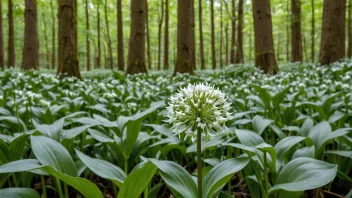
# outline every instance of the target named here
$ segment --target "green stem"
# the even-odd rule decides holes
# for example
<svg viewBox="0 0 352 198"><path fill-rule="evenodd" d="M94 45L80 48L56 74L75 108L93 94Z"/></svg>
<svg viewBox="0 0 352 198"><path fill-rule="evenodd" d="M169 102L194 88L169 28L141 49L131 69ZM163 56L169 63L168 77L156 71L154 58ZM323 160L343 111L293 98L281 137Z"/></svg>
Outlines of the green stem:
<svg viewBox="0 0 352 198"><path fill-rule="evenodd" d="M41 179L42 191L42 196L40 197L44 198L47 198L47 194L46 189L45 179L43 175L41 175Z"/></svg>
<svg viewBox="0 0 352 198"><path fill-rule="evenodd" d="M198 179L198 198L202 198L202 168L201 149L201 132L202 132L200 128L198 128L197 131L197 163Z"/></svg>
<svg viewBox="0 0 352 198"><path fill-rule="evenodd" d="M264 152L264 178L265 182L264 187L265 185L265 192L266 190L265 194L267 195L269 188L268 174L267 165L267 159L266 152Z"/></svg>
<svg viewBox="0 0 352 198"><path fill-rule="evenodd" d="M64 198L64 196L62 190L61 184L59 179L57 178L56 177L57 188L59 195L60 198Z"/></svg>
<svg viewBox="0 0 352 198"><path fill-rule="evenodd" d="M127 176L128 174L128 158L125 158L124 171Z"/></svg>
<svg viewBox="0 0 352 198"><path fill-rule="evenodd" d="M69 198L68 187L68 186L65 182L64 185L64 190L65 196L64 194L65 198Z"/></svg>

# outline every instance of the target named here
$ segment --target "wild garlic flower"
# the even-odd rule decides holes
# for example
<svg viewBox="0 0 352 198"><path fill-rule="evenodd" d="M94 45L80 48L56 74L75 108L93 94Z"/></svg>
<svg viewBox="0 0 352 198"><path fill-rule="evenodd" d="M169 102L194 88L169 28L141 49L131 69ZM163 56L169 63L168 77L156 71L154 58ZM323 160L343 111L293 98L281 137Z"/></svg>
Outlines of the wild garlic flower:
<svg viewBox="0 0 352 198"><path fill-rule="evenodd" d="M179 90L179 92L171 96L167 112L168 122L173 124L172 129L174 133L179 135L185 131L186 137L189 136L193 139L196 137L198 128L202 129L202 135L208 137L213 134L222 130L225 126L225 122L232 118L232 114L229 112L231 108L224 93L207 84L202 83L193 85L191 84Z"/></svg>

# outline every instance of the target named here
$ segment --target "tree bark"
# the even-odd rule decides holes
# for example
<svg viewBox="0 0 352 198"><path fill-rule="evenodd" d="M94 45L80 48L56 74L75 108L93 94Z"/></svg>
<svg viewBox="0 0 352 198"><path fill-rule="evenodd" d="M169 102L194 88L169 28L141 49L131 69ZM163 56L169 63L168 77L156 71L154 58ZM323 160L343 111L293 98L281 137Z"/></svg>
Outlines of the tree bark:
<svg viewBox="0 0 352 198"><path fill-rule="evenodd" d="M349 0L348 7L348 46L347 57L351 58L352 56L352 0Z"/></svg>
<svg viewBox="0 0 352 198"><path fill-rule="evenodd" d="M0 69L2 69L2 71L5 67L4 62L5 64L4 49L4 45L3 32L3 28L2 11L2 0L0 0L0 17L1 15L0 20Z"/></svg>
<svg viewBox="0 0 352 198"><path fill-rule="evenodd" d="M157 53L158 58L157 69L160 70L161 70L161 47L162 39L161 39L163 19L164 15L164 0L161 0L161 12L159 13L158 28L158 55Z"/></svg>
<svg viewBox="0 0 352 198"><path fill-rule="evenodd" d="M168 0L165 0L165 22L164 39L164 70L168 70L169 68L169 5Z"/></svg>
<svg viewBox="0 0 352 198"><path fill-rule="evenodd" d="M22 69L27 70L34 69L38 69L39 67L38 57L39 55L39 48L38 44L39 44L37 32L37 13L36 0L25 0L25 17L24 43L23 52Z"/></svg>
<svg viewBox="0 0 352 198"><path fill-rule="evenodd" d="M91 67L90 64L91 64L90 59L90 35L89 18L89 13L88 4L88 0L85 0L85 7L86 23L86 44L87 58L86 56L87 60L87 69L89 72Z"/></svg>
<svg viewBox="0 0 352 198"><path fill-rule="evenodd" d="M186 0L178 0L178 11L177 40L177 56L176 65L174 71L174 75L177 73L188 73L193 74L193 70L192 59L191 54L192 56L191 47L191 28L190 20L192 12L191 10L192 6L191 5L192 1Z"/></svg>
<svg viewBox="0 0 352 198"><path fill-rule="evenodd" d="M112 45L110 35L109 23L108 16L107 17L108 13L107 7L108 3L108 2L109 1L105 0L105 5L104 9L105 13L105 18L107 38L108 50L109 56L108 61L108 65L111 70L113 70L113 60Z"/></svg>
<svg viewBox="0 0 352 198"><path fill-rule="evenodd" d="M231 33L232 35L231 39L232 38L230 54L230 63L233 64L235 63L235 54L236 38L236 17L235 13L236 9L235 7L236 3L235 5L235 0L232 0L232 15L231 19L232 23L232 29Z"/></svg>
<svg viewBox="0 0 352 198"><path fill-rule="evenodd" d="M76 1L68 0L59 0L58 18L59 20L59 64L57 74L63 77L67 77L65 76L71 77L73 76L82 79L80 74L78 57L77 48L77 22Z"/></svg>
<svg viewBox="0 0 352 198"><path fill-rule="evenodd" d="M235 63L242 63L244 62L243 51L243 16L243 0L239 0L238 7L238 20L237 37L237 47Z"/></svg>
<svg viewBox="0 0 352 198"><path fill-rule="evenodd" d="M346 0L324 0L323 21L321 43L319 61L320 65L326 65L334 62L344 57L345 53L345 36L346 4Z"/></svg>
<svg viewBox="0 0 352 198"><path fill-rule="evenodd" d="M214 0L210 0L210 4L211 20L211 51L212 65L212 69L216 69L216 62L215 45L215 33L214 29L215 31L214 18Z"/></svg>
<svg viewBox="0 0 352 198"><path fill-rule="evenodd" d="M125 67L124 53L123 34L122 12L122 0L117 0L117 10L118 14L117 14L118 38L118 66L119 70L123 71Z"/></svg>
<svg viewBox="0 0 352 198"><path fill-rule="evenodd" d="M148 1L146 0L145 4L146 8L146 31L147 47L147 58L148 68L151 69L152 69L151 57L150 44L150 39L149 22L149 10Z"/></svg>
<svg viewBox="0 0 352 198"><path fill-rule="evenodd" d="M313 63L315 59L315 7L314 0L311 0L312 11L312 15L311 30L311 57Z"/></svg>
<svg viewBox="0 0 352 198"><path fill-rule="evenodd" d="M52 26L52 50L51 54L52 58L51 67L53 69L55 69L56 65L55 66L56 62L56 26L55 28L56 20L55 16L54 1L56 0L51 0L50 3L51 8Z"/></svg>
<svg viewBox="0 0 352 198"><path fill-rule="evenodd" d="M100 28L101 30L100 25L100 5L99 0L97 2L97 28L98 36L97 41L98 45L97 49L98 47L98 54L96 58L96 68L100 68L101 66L101 33Z"/></svg>
<svg viewBox="0 0 352 198"><path fill-rule="evenodd" d="M228 52L229 52L228 48L229 44L228 46L229 41L228 34L228 24L226 24L225 29L225 41L226 39L225 44L225 56L227 66L229 63L229 56Z"/></svg>
<svg viewBox="0 0 352 198"><path fill-rule="evenodd" d="M126 73L128 74L147 73L147 70L145 62L145 30L146 12L145 7L146 9L146 0L131 0L131 30L130 35L129 50L128 65Z"/></svg>
<svg viewBox="0 0 352 198"><path fill-rule="evenodd" d="M15 52L14 39L15 41L14 34L14 26L13 9L13 0L9 0L8 3L8 26L9 30L8 45L8 64L7 64L9 68L11 67L15 67Z"/></svg>
<svg viewBox="0 0 352 198"><path fill-rule="evenodd" d="M199 47L200 53L200 57L201 69L203 70L205 69L205 65L204 50L203 34L202 21L202 0L199 0L198 10L199 30L199 35L200 49Z"/></svg>
<svg viewBox="0 0 352 198"><path fill-rule="evenodd" d="M288 63L290 60L290 38L289 23L289 18L290 20L289 14L289 10L290 0L287 0L287 18L286 33L287 42L286 43L286 58Z"/></svg>
<svg viewBox="0 0 352 198"><path fill-rule="evenodd" d="M191 20L190 18L191 26L191 58L193 69L194 71L196 68L196 56L195 39L195 22L194 13L195 15L194 8L194 0L191 0Z"/></svg>
<svg viewBox="0 0 352 198"><path fill-rule="evenodd" d="M302 46L301 27L301 4L300 0L291 0L291 11L292 15L291 28L292 39L291 40L291 53L292 62L302 62Z"/></svg>
<svg viewBox="0 0 352 198"><path fill-rule="evenodd" d="M276 74L278 70L277 62L276 62L274 49L272 29L272 21L270 4L270 0L252 0L254 24L255 40L255 47L256 55L255 53L256 62L256 66L261 69L268 74Z"/></svg>

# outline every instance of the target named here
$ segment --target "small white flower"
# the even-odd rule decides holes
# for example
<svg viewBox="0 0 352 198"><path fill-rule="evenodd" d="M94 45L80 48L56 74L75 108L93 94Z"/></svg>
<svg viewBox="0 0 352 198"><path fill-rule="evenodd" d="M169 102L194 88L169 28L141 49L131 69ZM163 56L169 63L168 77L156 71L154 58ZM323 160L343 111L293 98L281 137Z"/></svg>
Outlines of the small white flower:
<svg viewBox="0 0 352 198"><path fill-rule="evenodd" d="M232 118L232 114L229 112L230 108L230 103L227 102L227 98L224 93L207 84L201 84L203 83L194 85L190 84L186 87L179 90L179 92L170 97L170 100L166 116L170 119L166 120L173 125L172 128L175 134L179 134L184 133L192 138L196 137L197 128L201 129L207 134L203 137L209 137L207 133L214 133L222 130L225 126L225 122Z"/></svg>

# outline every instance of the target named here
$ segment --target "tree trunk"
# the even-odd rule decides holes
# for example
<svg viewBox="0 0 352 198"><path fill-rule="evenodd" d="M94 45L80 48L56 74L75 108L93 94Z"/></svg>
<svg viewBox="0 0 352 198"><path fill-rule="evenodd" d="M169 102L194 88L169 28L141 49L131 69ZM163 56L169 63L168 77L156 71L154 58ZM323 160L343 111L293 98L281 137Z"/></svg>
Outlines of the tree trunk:
<svg viewBox="0 0 352 198"><path fill-rule="evenodd" d="M229 44L228 46L229 41L228 34L228 24L226 24L225 29L225 41L226 39L225 44L225 53L226 65L230 64L229 63L229 58L228 54L229 56L228 52L229 52L228 48Z"/></svg>
<svg viewBox="0 0 352 198"><path fill-rule="evenodd" d="M301 4L300 0L291 0L291 11L292 15L291 26L291 32L292 36L291 43L291 53L292 62L302 62L302 46L301 27Z"/></svg>
<svg viewBox="0 0 352 198"><path fill-rule="evenodd" d="M314 0L311 0L312 11L312 15L311 30L311 57L313 63L315 59L315 9Z"/></svg>
<svg viewBox="0 0 352 198"><path fill-rule="evenodd" d="M223 48L222 50L223 46L223 15L222 17L223 11L223 1L220 1L220 48L219 52L220 62L220 68L223 68L223 56L222 52Z"/></svg>
<svg viewBox="0 0 352 198"><path fill-rule="evenodd" d="M71 0L59 0L59 10L58 14L59 24L59 64L57 74L63 77L69 77L73 76L82 79L80 74L78 57L77 48L77 21L76 2Z"/></svg>
<svg viewBox="0 0 352 198"><path fill-rule="evenodd" d="M236 3L235 5L235 0L232 0L232 15L231 19L232 23L232 30L231 35L232 33L231 38L232 38L230 54L230 63L233 64L235 63L235 54L236 38L236 18L235 11L236 11L235 7Z"/></svg>
<svg viewBox="0 0 352 198"><path fill-rule="evenodd" d="M13 9L13 0L9 0L8 5L8 25L9 29L8 46L8 64L7 64L9 68L11 67L15 67L15 51L14 40L15 42L14 35L14 26Z"/></svg>
<svg viewBox="0 0 352 198"><path fill-rule="evenodd" d="M110 35L109 23L108 16L108 12L107 8L108 2L109 1L105 0L105 5L104 9L105 13L105 18L107 38L108 50L109 56L108 61L108 65L111 70L113 70L113 60L112 45Z"/></svg>
<svg viewBox="0 0 352 198"><path fill-rule="evenodd" d="M348 7L348 46L347 57L351 58L352 56L352 0L349 0Z"/></svg>
<svg viewBox="0 0 352 198"><path fill-rule="evenodd" d="M177 39L177 57L176 64L174 72L174 76L177 73L188 73L193 74L193 67L191 57L192 54L191 49L191 28L190 20L192 12L191 10L192 6L191 5L192 1L186 0L178 0L178 10Z"/></svg>
<svg viewBox="0 0 352 198"><path fill-rule="evenodd" d="M165 22L164 39L164 70L168 70L169 68L169 35L169 5L168 0L165 0Z"/></svg>
<svg viewBox="0 0 352 198"><path fill-rule="evenodd" d="M119 70L123 71L125 66L124 54L123 33L122 10L122 0L117 0L117 10L118 14L117 18L118 34L118 66Z"/></svg>
<svg viewBox="0 0 352 198"><path fill-rule="evenodd" d="M90 38L89 34L90 35L89 18L89 17L88 0L85 0L85 6L86 22L86 44L87 58L86 56L87 60L87 70L90 71Z"/></svg>
<svg viewBox="0 0 352 198"><path fill-rule="evenodd" d="M210 0L210 4L211 20L211 51L212 65L212 69L216 69L216 62L215 45L215 33L214 29L215 31L214 18L214 0Z"/></svg>
<svg viewBox="0 0 352 198"><path fill-rule="evenodd" d="M326 65L334 62L344 57L345 53L345 30L346 4L346 0L324 0L323 21L322 34L320 51L319 62L322 65Z"/></svg>
<svg viewBox="0 0 352 198"><path fill-rule="evenodd" d="M131 0L131 28L130 35L128 65L126 73L128 74L147 73L147 70L145 62L145 30L146 12L145 10L146 6L146 0Z"/></svg>
<svg viewBox="0 0 352 198"><path fill-rule="evenodd" d="M252 28L250 28L249 39L249 62L253 61L252 60L252 50L253 52L252 47Z"/></svg>
<svg viewBox="0 0 352 198"><path fill-rule="evenodd" d="M2 0L0 0L0 17L1 15L0 20L0 69L2 69L2 71L5 67L4 63L5 63L4 51L4 47L3 32L3 28L2 11Z"/></svg>
<svg viewBox="0 0 352 198"><path fill-rule="evenodd" d="M289 21L290 17L289 14L289 10L290 0L287 0L287 18L286 33L287 42L286 45L286 56L287 62L290 62L290 47L289 49L290 44L290 40Z"/></svg>
<svg viewBox="0 0 352 198"><path fill-rule="evenodd" d="M46 65L49 70L50 67L50 57L49 48L48 41L47 30L47 26L45 18L45 15L43 11L42 15L43 21L44 34L44 38L46 53L45 52L46 58Z"/></svg>
<svg viewBox="0 0 352 198"><path fill-rule="evenodd" d="M100 5L99 0L97 2L97 28L98 36L97 40L98 46L98 54L96 60L96 68L100 68L101 66L101 35L100 28L101 30L100 25Z"/></svg>
<svg viewBox="0 0 352 198"><path fill-rule="evenodd" d="M52 50L51 54L52 58L51 67L53 69L55 69L56 65L55 66L56 62L56 26L55 28L56 20L55 16L54 1L56 0L51 0L50 2L52 18Z"/></svg>
<svg viewBox="0 0 352 198"><path fill-rule="evenodd" d="M23 52L22 69L27 70L34 69L38 69L39 67L38 57L39 55L39 48L38 44L39 44L37 32L37 13L36 0L25 0L25 17L24 43Z"/></svg>
<svg viewBox="0 0 352 198"><path fill-rule="evenodd" d="M205 65L204 50L203 36L202 19L202 0L199 0L198 7L199 11L198 16L199 14L198 18L199 22L199 35L200 49L199 47L200 53L200 57L201 69L203 70L205 69Z"/></svg>
<svg viewBox="0 0 352 198"><path fill-rule="evenodd" d="M157 69L160 70L161 70L161 47L162 39L161 39L163 19L164 15L164 0L161 0L161 12L159 12L158 29L158 49L157 60L158 58Z"/></svg>
<svg viewBox="0 0 352 198"><path fill-rule="evenodd" d="M243 0L239 0L238 7L238 20L237 37L237 47L235 63L242 63L244 62L243 53Z"/></svg>
<svg viewBox="0 0 352 198"><path fill-rule="evenodd" d="M194 13L195 15L194 10L194 0L191 0L191 21L190 19L191 23L191 58L193 69L194 71L196 68L196 56L195 39L195 22Z"/></svg>
<svg viewBox="0 0 352 198"><path fill-rule="evenodd" d="M253 14L254 22L255 42L256 60L255 62L257 67L258 67L268 74L276 74L278 70L277 61L276 63L274 48L272 30L272 21L270 4L270 0L253 0Z"/></svg>
<svg viewBox="0 0 352 198"><path fill-rule="evenodd" d="M148 2L149 1L145 0L146 2L145 1L146 13L146 31L147 47L147 58L148 68L151 69L152 67L151 58L150 43L150 39L149 22L149 9Z"/></svg>

